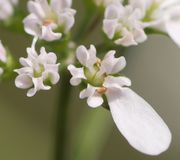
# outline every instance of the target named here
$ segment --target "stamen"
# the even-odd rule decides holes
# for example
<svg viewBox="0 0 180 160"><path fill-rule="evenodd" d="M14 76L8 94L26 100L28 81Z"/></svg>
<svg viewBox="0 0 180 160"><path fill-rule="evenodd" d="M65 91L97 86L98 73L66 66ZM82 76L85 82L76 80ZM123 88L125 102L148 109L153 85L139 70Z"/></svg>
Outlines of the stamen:
<svg viewBox="0 0 180 160"><path fill-rule="evenodd" d="M47 26L55 22L53 21L55 20L50 19L46 19L43 23L44 26Z"/></svg>
<svg viewBox="0 0 180 160"><path fill-rule="evenodd" d="M101 65L101 61L102 63L101 59L97 58L97 59L96 63L99 68Z"/></svg>
<svg viewBox="0 0 180 160"><path fill-rule="evenodd" d="M101 87L95 90L100 94L104 94L107 90L107 88L105 87Z"/></svg>

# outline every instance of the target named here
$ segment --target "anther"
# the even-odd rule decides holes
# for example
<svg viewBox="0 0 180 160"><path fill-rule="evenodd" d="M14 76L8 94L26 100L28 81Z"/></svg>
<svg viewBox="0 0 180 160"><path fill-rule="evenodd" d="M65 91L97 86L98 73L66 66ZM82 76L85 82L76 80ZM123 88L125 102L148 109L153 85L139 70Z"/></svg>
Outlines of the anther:
<svg viewBox="0 0 180 160"><path fill-rule="evenodd" d="M101 87L95 90L100 94L104 94L107 90L107 88L105 87Z"/></svg>
<svg viewBox="0 0 180 160"><path fill-rule="evenodd" d="M43 23L44 26L47 26L55 22L51 19L46 19Z"/></svg>
<svg viewBox="0 0 180 160"><path fill-rule="evenodd" d="M99 68L101 65L101 59L97 58L97 59L96 63Z"/></svg>

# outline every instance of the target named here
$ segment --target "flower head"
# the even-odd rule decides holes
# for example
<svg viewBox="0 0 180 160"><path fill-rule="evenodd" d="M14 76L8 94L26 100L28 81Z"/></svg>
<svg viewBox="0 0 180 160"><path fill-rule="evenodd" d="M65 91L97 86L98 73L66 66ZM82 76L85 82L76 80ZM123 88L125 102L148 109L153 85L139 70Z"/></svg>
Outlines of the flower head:
<svg viewBox="0 0 180 160"><path fill-rule="evenodd" d="M26 58L20 58L20 63L23 67L14 71L18 73L17 79L16 77L15 83L16 87L23 89L29 89L26 96L31 97L35 95L37 91L42 90L47 90L51 89L51 85L55 84L59 81L60 77L59 72L58 74L59 62L57 65L57 58L56 54L51 52L47 53L44 47L41 47L40 52L40 54L37 53L34 47L34 45L33 44L31 48L27 48L28 57Z"/></svg>
<svg viewBox="0 0 180 160"><path fill-rule="evenodd" d="M4 20L2 21L6 20L11 17L14 11L14 6L17 5L18 1L19 0L0 0L0 20Z"/></svg>
<svg viewBox="0 0 180 160"><path fill-rule="evenodd" d="M131 86L131 80L128 78L120 75L119 73L126 65L126 61L124 57L115 58L115 51L109 51L105 56L103 61L96 57L96 49L92 44L88 50L83 46L78 47L76 54L77 58L80 63L82 67L78 68L73 65L69 65L68 69L72 75L70 82L74 86L78 85L82 82L86 84L88 87L81 91L80 96L81 99L87 98L87 102L89 106L95 108L101 106L104 102L104 98L106 97L113 119L117 126L117 127L122 134L133 147L141 152L151 155L157 155L163 152L168 148L171 141L171 134L167 126L161 118L155 111L143 98L138 95L128 87Z"/></svg>
<svg viewBox="0 0 180 160"><path fill-rule="evenodd" d="M137 8L141 10L142 16L143 14L142 20L144 24L143 24L145 27L154 28L167 33L174 41L176 44L180 46L180 2L179 0L131 0L130 3L130 4L133 8Z"/></svg>
<svg viewBox="0 0 180 160"><path fill-rule="evenodd" d="M39 37L41 39L48 41L53 41L61 38L63 33L67 33L72 27L74 24L74 16L76 12L75 10L71 9L71 6L72 0L51 0L48 4L48 0L36 0L34 1L28 1L28 7L30 14L30 15L25 18L24 21L24 27L26 32L31 35Z"/></svg>
<svg viewBox="0 0 180 160"><path fill-rule="evenodd" d="M114 4L108 5L108 6L105 11L105 15L103 23L103 29L107 36L115 42L115 44L119 45L128 46L132 45L136 45L139 43L144 42L147 38L147 37L144 31L143 27L141 23L141 13L139 9L134 9L132 6L128 5L124 6L120 3L116 3L118 4Z"/></svg>

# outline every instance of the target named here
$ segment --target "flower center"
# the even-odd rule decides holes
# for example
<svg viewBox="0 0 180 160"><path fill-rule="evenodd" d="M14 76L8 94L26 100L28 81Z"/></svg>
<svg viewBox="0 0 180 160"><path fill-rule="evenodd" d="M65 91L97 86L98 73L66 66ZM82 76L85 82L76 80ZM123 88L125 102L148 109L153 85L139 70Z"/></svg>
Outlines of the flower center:
<svg viewBox="0 0 180 160"><path fill-rule="evenodd" d="M43 72L44 72L45 68L44 68L43 64L39 64L38 68L34 69L34 77L36 78L41 77Z"/></svg>
<svg viewBox="0 0 180 160"><path fill-rule="evenodd" d="M46 19L43 23L44 26L47 26L55 22L54 21L53 19Z"/></svg>
<svg viewBox="0 0 180 160"><path fill-rule="evenodd" d="M50 24L58 22L57 21L57 17L55 13L53 12L45 18L43 22L43 25L46 26L50 25Z"/></svg>
<svg viewBox="0 0 180 160"><path fill-rule="evenodd" d="M95 65L90 69L86 67L84 68L84 72L87 79L87 82L92 85L98 87L102 86L104 82L104 78L107 76L104 74L99 74L101 64L101 60L99 59L97 59L97 61Z"/></svg>

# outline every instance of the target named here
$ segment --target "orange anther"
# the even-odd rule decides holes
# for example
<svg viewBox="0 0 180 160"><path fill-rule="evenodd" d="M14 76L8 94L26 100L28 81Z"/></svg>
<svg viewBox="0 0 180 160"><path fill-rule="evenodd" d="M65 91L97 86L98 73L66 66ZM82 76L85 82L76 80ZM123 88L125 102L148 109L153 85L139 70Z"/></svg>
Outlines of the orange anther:
<svg viewBox="0 0 180 160"><path fill-rule="evenodd" d="M107 90L107 88L105 87L101 87L96 90L99 94L104 94Z"/></svg>

